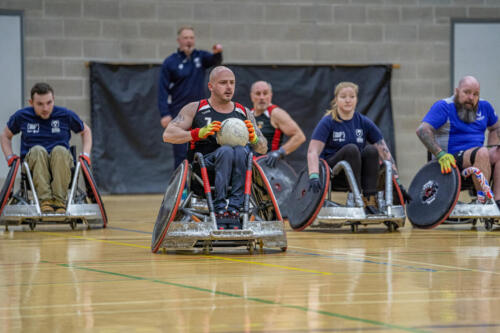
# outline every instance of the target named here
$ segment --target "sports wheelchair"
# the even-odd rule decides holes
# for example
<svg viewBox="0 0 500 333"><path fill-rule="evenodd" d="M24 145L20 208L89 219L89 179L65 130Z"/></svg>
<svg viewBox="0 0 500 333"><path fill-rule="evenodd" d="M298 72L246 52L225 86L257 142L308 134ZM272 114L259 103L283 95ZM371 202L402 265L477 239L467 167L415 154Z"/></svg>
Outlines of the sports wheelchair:
<svg viewBox="0 0 500 333"><path fill-rule="evenodd" d="M105 209L87 161L80 157L72 170L72 174L65 214L45 213L41 211L40 204L28 164L18 159L12 164L0 193L0 225L4 225L7 231L9 225L29 225L30 229L34 230L38 224L69 224L73 230L79 225L86 225L87 229L105 228L107 224L107 217ZM22 169L19 185L19 189L15 190L16 184L16 177L19 169ZM74 147L70 147L74 158ZM82 173L83 182L79 180Z"/></svg>
<svg viewBox="0 0 500 333"><path fill-rule="evenodd" d="M365 213L363 201L350 165L345 161L340 161L331 170L325 160L320 159L319 166L319 177L322 188L318 194L308 190L309 182L307 167L297 176L293 169L283 160L279 160L275 168L268 167L264 163L266 156L257 158L257 163L262 167L278 200L283 216L288 219L291 227L298 232L308 227L315 228L339 228L345 225L350 225L352 232L357 232L360 225L385 224L388 230L392 232L403 226L406 218L403 197L401 192L392 174L392 164L385 160L379 179L377 201L380 214L369 215ZM335 187L331 181L334 177L342 175L342 170L348 182L348 188ZM334 202L331 195L333 191L347 193L345 204Z"/></svg>
<svg viewBox="0 0 500 333"><path fill-rule="evenodd" d="M442 174L439 163L435 160L433 160L424 165L415 176L410 185L409 192L414 200L408 205L407 210L408 217L413 226L417 228L429 229L434 228L442 224L471 224L474 228L478 222L483 223L486 230L491 231L495 224L500 224L500 211L493 199L487 199L486 203L481 203L477 202L477 193L472 182L471 178L475 176L480 177L482 174L478 169L467 178L455 167L452 168L452 172L447 174ZM463 200L459 200L461 195Z"/></svg>
<svg viewBox="0 0 500 333"><path fill-rule="evenodd" d="M261 168L253 159L252 153L248 154L247 166L245 182L245 197L240 216L243 227L239 230L218 230L212 197L212 191L217 190L209 185L213 181L214 175L208 173L202 153L196 153L191 164L186 160L176 169L171 177L160 208L153 232L151 249L154 254L161 250L180 250L201 248L205 254L210 253L214 247L236 247L245 246L250 253L254 253L258 244L261 250L265 247L276 247L286 252L287 246L287 240L281 213L268 181Z"/></svg>

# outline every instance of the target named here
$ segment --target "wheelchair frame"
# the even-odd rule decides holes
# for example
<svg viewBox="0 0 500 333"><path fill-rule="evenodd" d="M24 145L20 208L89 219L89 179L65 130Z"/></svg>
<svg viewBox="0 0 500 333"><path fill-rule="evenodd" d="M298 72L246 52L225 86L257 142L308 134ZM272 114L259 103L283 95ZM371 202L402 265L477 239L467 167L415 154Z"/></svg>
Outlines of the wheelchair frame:
<svg viewBox="0 0 500 333"><path fill-rule="evenodd" d="M403 198L398 186L392 174L392 164L388 161L383 161L385 168L385 191L379 191L377 195L378 206L381 214L371 215L365 213L363 201L354 176L351 166L345 161L340 161L332 168L331 172L335 177L343 170L349 183L350 191L347 195L347 201L345 205L338 204L330 200L333 191L330 179L330 170L328 164L322 158L319 163L324 163L328 171L327 180L328 192L327 190L325 201L318 213L315 220L309 225L313 228L339 228L345 225L350 225L352 232L357 232L359 225L367 225L384 223L387 227L388 231L392 232L404 226L406 217ZM396 191L400 204L398 205L393 203L393 187Z"/></svg>
<svg viewBox="0 0 500 333"><path fill-rule="evenodd" d="M86 161L80 157L76 164L68 197L66 207L66 213L62 214L50 213L43 213L40 208L40 203L27 162L22 163L18 159L15 165L11 166L12 174L9 170L10 179L6 179L6 184L3 186L10 185L3 196L0 219L0 225L4 225L7 231L9 225L15 225L28 224L31 230L35 229L37 224L61 224L65 223L69 224L72 229L76 228L78 224L85 224L88 229L95 228L105 228L107 224L107 215L89 167ZM19 166L23 169L24 173L21 178L20 188L17 192L13 193L14 183ZM86 191L82 190L78 184L80 172L83 172Z"/></svg>
<svg viewBox="0 0 500 333"><path fill-rule="evenodd" d="M182 250L200 248L207 254L215 247L234 247L245 246L250 253L254 253L257 246L262 250L264 246L269 247L277 247L285 252L287 248L287 240L283 221L275 198L268 181L261 168L253 160L251 152L248 157L245 184L245 195L242 213L242 230L217 230L217 224L213 204L210 182L202 153L196 153L192 165L185 160L175 171L166 191L155 226L151 248L152 252L156 253L160 250ZM193 186L196 184L203 187L205 198L193 191ZM193 166L196 162L200 165L201 177L193 171ZM182 200L182 193L185 187L189 190L186 197Z"/></svg>
<svg viewBox="0 0 500 333"><path fill-rule="evenodd" d="M443 222L443 224L471 224L474 228L479 221L484 224L485 229L489 231L493 230L493 225L500 225L500 210L494 201L495 200L488 200L486 204L475 203L474 201L475 189L473 183L470 188L469 186L465 187L462 181L462 176L460 176L460 185L459 196L461 192L467 191L471 194L472 200L471 202L467 203L457 200L455 205L454 205L450 214Z"/></svg>

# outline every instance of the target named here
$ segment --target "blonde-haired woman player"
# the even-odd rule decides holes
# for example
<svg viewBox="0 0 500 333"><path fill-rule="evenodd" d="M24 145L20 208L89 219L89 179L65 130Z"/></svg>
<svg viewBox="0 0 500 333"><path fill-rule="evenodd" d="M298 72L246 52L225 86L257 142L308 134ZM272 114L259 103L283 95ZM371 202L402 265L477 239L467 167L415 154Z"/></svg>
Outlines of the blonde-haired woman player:
<svg viewBox="0 0 500 333"><path fill-rule="evenodd" d="M399 184L397 168L380 130L370 119L355 110L357 104L358 86L351 82L341 82L336 86L333 99L331 103L331 107L315 128L309 146L307 155L309 176L309 189L317 193L321 187L319 180L319 157L325 159L330 167L334 166L340 161L345 160L350 164L365 203L366 214L379 214L376 203L377 181L380 166L379 157L383 160L389 160L393 166L393 173L401 189L405 201L411 200L405 189ZM333 187L347 187L347 182L344 174L342 171L333 181Z"/></svg>

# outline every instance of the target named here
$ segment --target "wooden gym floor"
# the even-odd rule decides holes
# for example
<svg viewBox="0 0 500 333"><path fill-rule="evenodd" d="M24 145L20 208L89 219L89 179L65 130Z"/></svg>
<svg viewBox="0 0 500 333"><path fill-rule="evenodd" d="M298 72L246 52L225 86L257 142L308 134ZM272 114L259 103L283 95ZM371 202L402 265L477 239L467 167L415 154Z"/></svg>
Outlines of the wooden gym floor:
<svg viewBox="0 0 500 333"><path fill-rule="evenodd" d="M27 226L0 230L0 332L311 332L500 332L500 284L500 230L488 232L481 226L472 231L470 225L456 226L445 225L433 230L415 230L408 224L398 232L388 233L384 226L361 227L359 233L353 235L348 227L322 232L318 231L288 232L288 251L283 253L278 249L265 249L264 253L249 254L245 248L217 249L209 255L193 252L154 254L150 253L151 235L162 196L109 196L104 198L110 221L107 229L71 231L69 225L39 226L33 233Z"/></svg>

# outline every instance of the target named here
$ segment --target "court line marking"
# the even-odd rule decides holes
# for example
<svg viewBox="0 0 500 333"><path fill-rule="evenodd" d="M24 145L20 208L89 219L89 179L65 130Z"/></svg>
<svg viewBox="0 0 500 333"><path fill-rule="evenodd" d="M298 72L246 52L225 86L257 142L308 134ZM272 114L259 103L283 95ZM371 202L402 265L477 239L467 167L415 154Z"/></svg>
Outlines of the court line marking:
<svg viewBox="0 0 500 333"><path fill-rule="evenodd" d="M259 265L260 266L277 268L297 271L322 275L333 275L334 273L308 269L304 269L295 267L281 265L275 264L262 263L254 261L229 258L218 256L214 256L208 255L203 257L204 259L208 258L242 263ZM120 242L100 239L83 236L69 235L59 233L51 232L40 232L40 233L54 236L58 236L66 238L72 238L86 240L96 241L115 245L128 246L151 250L150 247L136 244Z"/></svg>
<svg viewBox="0 0 500 333"><path fill-rule="evenodd" d="M79 266L68 264L55 264L62 267L88 271L122 277L134 280L145 281L155 283L187 289L202 292L208 293L213 295L224 296L270 305L280 306L286 308L299 310L305 312L310 312L352 321L393 329L397 329L409 332L421 333L425 331L409 327L386 323L374 320L360 318L323 310L309 308L304 306L294 305L277 302L256 297L250 297L227 292L220 291L178 283L132 275Z"/></svg>
<svg viewBox="0 0 500 333"><path fill-rule="evenodd" d="M465 271L469 271L483 273L488 273L498 275L500 275L500 272L490 271L471 268L467 268L455 266L422 262L418 261L409 260L393 258L391 259L394 261L404 262L426 266L430 266L441 267L456 270ZM354 256L366 258L371 258L379 260L384 259L383 256L375 256L360 254L344 252L336 250L332 250L314 249L302 247L294 246L288 246L288 248L292 248L305 250L310 251L316 251L336 254L340 254L348 256Z"/></svg>
<svg viewBox="0 0 500 333"><path fill-rule="evenodd" d="M314 312L345 319L359 321L389 328L394 328L414 332L418 332L418 330L412 328L408 328L376 321L372 321L367 319L359 318L333 313L326 311L312 309L300 306L283 304L253 297L248 297L224 292L212 291L207 289L165 281L150 279L117 273L65 264L56 264L65 267L97 272L130 278L175 286L185 288L208 292L215 294L233 297L269 304L278 305L283 307L301 310L307 312ZM150 249L148 248L150 247L134 244L98 239L89 237L70 235L66 235L58 233L44 232L40 232L42 233L57 236L61 236L65 238L72 238L98 241L111 244ZM231 261L260 264L260 263L232 259ZM336 251L344 255L357 255ZM231 259L222 257L210 256L219 259ZM427 264L429 265L447 267L443 265L431 264ZM333 252L329 251L316 249L315 250L320 251ZM395 259L395 260L406 261L408 260ZM302 247L293 247L297 249ZM278 266L281 267L288 267L286 266ZM302 270L300 269L294 268L297 270ZM464 269L470 271L471 269ZM274 267L277 265L271 265ZM447 266L451 268L453 266Z"/></svg>
<svg viewBox="0 0 500 333"><path fill-rule="evenodd" d="M190 298L163 300L133 301L111 302L92 302L91 305L97 307L102 306L126 305L159 303L184 302L202 302L213 299L209 297L194 297ZM397 304L406 303L410 304L415 303L441 303L461 301L471 302L482 301L496 301L500 299L500 297L464 298L457 298L459 297L451 299L444 298L436 299L403 299L391 300L391 303ZM69 304L58 304L48 305L26 306L16 306L0 307L0 310L12 310L23 309L27 310L34 309L64 308L73 307L82 307L88 305L87 303L73 303ZM386 304L388 300L378 300L370 301L346 301L324 302L320 303L323 305L361 305ZM285 296L284 299L288 299L290 301L303 299L300 294L296 296ZM127 281L129 278L125 278L118 280L110 280L94 281L98 283L107 282ZM266 296L252 296L258 298L264 297ZM242 298L247 298L244 296L238 296ZM71 264L70 267L75 268ZM359 294L355 294L355 296L359 296ZM64 265L62 264L54 264L57 265ZM321 295L324 296L331 296L329 295Z"/></svg>
<svg viewBox="0 0 500 333"><path fill-rule="evenodd" d="M368 263L376 264L381 265L385 265L403 268L407 268L419 271L432 272L439 272L438 270L423 268L416 267L412 266L406 266L388 263L386 262L378 262L360 259L357 261L362 261ZM122 231L133 232L148 233L143 231L138 231L134 229L120 228L114 228ZM294 251L297 253L309 255L313 255L324 256L320 254L309 253L297 251ZM228 260L236 260L222 257L218 257L219 259ZM332 275L332 273L328 274L324 274L327 272L321 272L316 274ZM381 259L374 256L372 256L379 260ZM345 260L346 259L342 259L338 258L341 260ZM153 232L149 232L150 235ZM314 274L314 271L310 272ZM308 249L311 250L315 250L313 249Z"/></svg>
<svg viewBox="0 0 500 333"><path fill-rule="evenodd" d="M138 233L142 233L150 235L152 235L152 233L150 232L138 230L132 229L121 228L117 227L107 226L107 229L115 230L126 231L130 231Z"/></svg>
<svg viewBox="0 0 500 333"><path fill-rule="evenodd" d="M208 289L171 282L141 277L119 273L84 267L66 264L55 264L63 267L72 268L123 277L126 277L130 279L140 280L163 284L200 291L208 292L215 295L220 295L238 298L250 301L280 306L282 307L300 310L306 312L312 312L329 316L348 320L361 322L393 329L398 329L411 332L425 332L411 328L410 328L367 319L354 317L321 310L316 310L301 306L285 304L280 303L255 297L250 297L219 291L213 291ZM113 241L104 240L82 236L59 234L61 233L45 232L40 233L61 237L88 240L93 240L116 245L128 246L151 249L150 247ZM240 260L233 260L236 261L246 263L253 263L259 265L263 263ZM218 257L213 257L226 260L230 258ZM302 271L301 269L290 267L296 270ZM285 268L288 266L280 266L279 267Z"/></svg>
<svg viewBox="0 0 500 333"><path fill-rule="evenodd" d="M405 268L419 271L430 272L441 272L439 271L434 269L428 268L424 268L413 266L393 264L388 262L380 261L376 261L364 259L341 258L340 255L335 256L331 255L326 255L315 253L304 252L298 251L291 251L301 254L305 255L316 256L324 258L332 258L338 260L344 261L349 260L360 262L375 264L380 265L392 266L401 268Z"/></svg>

